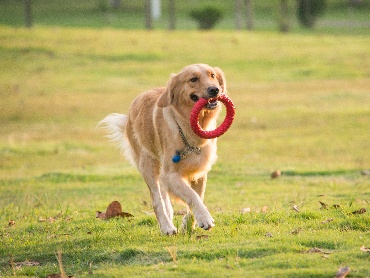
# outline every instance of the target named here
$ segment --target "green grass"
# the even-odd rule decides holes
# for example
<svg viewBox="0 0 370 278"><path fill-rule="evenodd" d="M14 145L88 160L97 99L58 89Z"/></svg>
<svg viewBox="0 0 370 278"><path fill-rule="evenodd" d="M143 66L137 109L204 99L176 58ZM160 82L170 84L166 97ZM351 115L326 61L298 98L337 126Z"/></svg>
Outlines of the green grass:
<svg viewBox="0 0 370 278"><path fill-rule="evenodd" d="M370 209L370 177L361 175L361 171L370 168L369 141L370 106L370 39L367 33L354 35L280 34L269 32L244 32L216 31L212 32L100 30L56 27L38 27L30 30L2 26L0 33L0 276L45 276L59 271L56 253L62 250L64 267L68 275L106 277L212 277L333 277L340 266L350 266L352 277L369 277L369 254L360 250L360 246L370 247L370 212L358 215L351 213L362 208ZM237 107L236 121L229 131L219 139L218 161L210 173L205 201L216 221L216 227L210 231L196 230L193 235L161 236L151 209L149 193L140 175L119 154L117 148L106 140L102 131L95 129L96 123L110 112L125 112L133 98L142 91L166 83L171 72L177 72L186 64L204 62L222 68L226 74L230 95ZM95 211L104 209L113 200L120 201L124 210L133 214L134 219L95 220ZM40 266L10 267L11 262L38 261ZM284 173L280 179L270 180L270 173L278 168ZM305 252L316 246L329 254ZM241 214L243 208L251 208L251 213ZM39 222L50 217L54 218L55 222ZM328 205L328 209L322 210L319 201ZM7 227L10 219L15 220L15 226ZM292 211L292 205L298 205L300 212ZM181 216L176 216L175 224L181 223ZM178 203L175 210L184 209ZM263 206L268 206L267 212L262 212Z"/></svg>

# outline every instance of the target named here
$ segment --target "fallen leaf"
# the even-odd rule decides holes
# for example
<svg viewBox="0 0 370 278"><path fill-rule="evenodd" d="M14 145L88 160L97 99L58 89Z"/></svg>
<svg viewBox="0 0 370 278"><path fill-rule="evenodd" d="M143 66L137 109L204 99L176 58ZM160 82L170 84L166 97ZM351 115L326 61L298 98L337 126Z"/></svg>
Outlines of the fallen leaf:
<svg viewBox="0 0 370 278"><path fill-rule="evenodd" d="M249 207L241 209L241 211L240 212L244 214L245 213L250 213L251 212L251 208Z"/></svg>
<svg viewBox="0 0 370 278"><path fill-rule="evenodd" d="M55 222L55 218L51 217L49 217L45 219L41 217L40 217L38 221L41 222L47 222L51 223Z"/></svg>
<svg viewBox="0 0 370 278"><path fill-rule="evenodd" d="M327 220L320 222L323 224L329 223L333 221L333 218L328 218L330 219L325 219Z"/></svg>
<svg viewBox="0 0 370 278"><path fill-rule="evenodd" d="M325 251L319 248L315 247L313 248L312 248L304 252L305 253L316 253L325 254L327 255L332 253L332 251Z"/></svg>
<svg viewBox="0 0 370 278"><path fill-rule="evenodd" d="M154 215L155 213L151 211L140 211L146 215Z"/></svg>
<svg viewBox="0 0 370 278"><path fill-rule="evenodd" d="M361 246L360 250L364 252L369 252L370 254L370 248L366 248L365 246Z"/></svg>
<svg viewBox="0 0 370 278"><path fill-rule="evenodd" d="M207 239L210 237L207 235L198 235L200 236L196 236L196 240Z"/></svg>
<svg viewBox="0 0 370 278"><path fill-rule="evenodd" d="M27 261L19 262L12 262L12 263L15 267L26 266L39 266L40 264L40 262L36 261L31 261L25 260Z"/></svg>
<svg viewBox="0 0 370 278"><path fill-rule="evenodd" d="M187 210L185 209L183 210L178 210L174 212L174 215L186 215L187 214Z"/></svg>
<svg viewBox="0 0 370 278"><path fill-rule="evenodd" d="M14 226L15 225L15 221L14 220L9 220L8 225L9 226Z"/></svg>
<svg viewBox="0 0 370 278"><path fill-rule="evenodd" d="M290 233L294 234L297 234L302 231L302 228L298 228L294 230Z"/></svg>
<svg viewBox="0 0 370 278"><path fill-rule="evenodd" d="M321 205L320 209L328 209L328 208L327 204L324 203L320 201L319 202Z"/></svg>
<svg viewBox="0 0 370 278"><path fill-rule="evenodd" d="M268 209L268 206L263 206L261 210L262 212L263 213L267 213Z"/></svg>
<svg viewBox="0 0 370 278"><path fill-rule="evenodd" d="M343 267L338 270L338 272L337 272L335 277L338 278L342 278L346 277L346 275L350 273L350 269L347 265L346 267Z"/></svg>
<svg viewBox="0 0 370 278"><path fill-rule="evenodd" d="M370 175L370 171L368 170L364 170L360 172L362 173L361 174L366 176Z"/></svg>
<svg viewBox="0 0 370 278"><path fill-rule="evenodd" d="M361 210L354 211L350 214L362 214L366 212L366 209L364 208L359 209Z"/></svg>
<svg viewBox="0 0 370 278"><path fill-rule="evenodd" d="M96 218L99 218L104 220L105 218L106 220L106 213L105 212L97 211L96 214Z"/></svg>
<svg viewBox="0 0 370 278"><path fill-rule="evenodd" d="M276 179L280 177L281 175L281 171L279 170L277 170L271 173L271 177L272 179Z"/></svg>
<svg viewBox="0 0 370 278"><path fill-rule="evenodd" d="M134 216L129 213L125 212L122 212L122 208L121 204L117 201L113 201L112 204L111 202L107 208L106 212L103 212L97 211L96 216L96 218L99 218L104 220L107 219L120 216L121 217L132 217Z"/></svg>
<svg viewBox="0 0 370 278"><path fill-rule="evenodd" d="M300 212L299 207L296 205L295 204L292 208L292 210L297 211L295 212Z"/></svg>
<svg viewBox="0 0 370 278"><path fill-rule="evenodd" d="M74 276L70 275L72 276L65 276L67 275L62 276L61 274L50 274L46 277L49 278L74 278Z"/></svg>

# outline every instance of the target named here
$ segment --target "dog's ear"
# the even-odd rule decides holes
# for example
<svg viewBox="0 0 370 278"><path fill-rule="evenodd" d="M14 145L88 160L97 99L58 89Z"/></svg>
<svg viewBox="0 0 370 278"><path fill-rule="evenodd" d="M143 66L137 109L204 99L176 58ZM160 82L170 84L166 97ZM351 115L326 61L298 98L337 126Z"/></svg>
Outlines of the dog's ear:
<svg viewBox="0 0 370 278"><path fill-rule="evenodd" d="M161 108L162 108L169 106L173 101L174 97L174 91L176 86L177 80L177 75L175 74L171 74L170 79L167 83L165 90L159 98L157 102L157 106Z"/></svg>
<svg viewBox="0 0 370 278"><path fill-rule="evenodd" d="M216 77L224 93L226 93L226 81L225 76L223 72L220 68L216 67L214 69L216 73Z"/></svg>

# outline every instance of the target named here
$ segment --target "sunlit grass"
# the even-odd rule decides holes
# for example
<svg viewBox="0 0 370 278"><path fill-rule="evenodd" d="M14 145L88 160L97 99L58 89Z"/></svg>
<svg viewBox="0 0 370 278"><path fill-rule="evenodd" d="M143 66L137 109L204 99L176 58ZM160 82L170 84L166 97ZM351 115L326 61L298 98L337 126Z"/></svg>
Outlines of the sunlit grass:
<svg viewBox="0 0 370 278"><path fill-rule="evenodd" d="M209 277L213 276L296 277L319 276L334 276L340 265L350 265L354 277L368 276L368 254L359 250L362 245L369 247L369 213L351 214L361 208L370 209L369 177L360 173L370 168L369 151L370 93L369 89L370 65L370 39L366 36L336 36L233 32L199 32L135 31L47 28L29 30L0 27L0 259L0 276L20 275L44 277L59 270L55 254L61 249L65 269L68 275L87 276L89 272L98 276L141 277L144 273L152 277L185 276ZM150 204L150 195L142 178L120 154L118 149L104 137L104 132L96 128L96 123L110 112L125 113L134 97L144 90L157 86L164 86L172 72L177 72L185 65L199 62L208 63L223 69L227 77L229 93L237 108L236 119L229 131L219 139L217 163L210 172L205 202L216 221L216 227L207 233L198 229L191 236L161 237ZM134 219L95 220L95 211L104 210L113 199L120 201L124 210L133 214ZM10 267L8 261L18 262L32 260L42 262L38 267ZM333 252L328 255L303 253L314 247ZM269 174L275 170L282 170L282 178L272 180ZM176 263L166 247L176 249ZM182 216L176 216L175 225L180 226ZM300 213L292 210L293 204L300 208ZM15 220L15 226L7 226L10 219ZM327 205L329 209L321 209L320 201ZM182 210L184 206L176 204L176 211ZM41 221L53 217L53 222ZM240 213L248 208L250 213Z"/></svg>

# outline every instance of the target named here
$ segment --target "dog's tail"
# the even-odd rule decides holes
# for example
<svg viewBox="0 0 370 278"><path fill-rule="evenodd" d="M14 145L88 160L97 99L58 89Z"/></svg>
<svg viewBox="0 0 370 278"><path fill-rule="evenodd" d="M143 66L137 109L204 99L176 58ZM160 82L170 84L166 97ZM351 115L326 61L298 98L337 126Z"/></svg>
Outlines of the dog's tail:
<svg viewBox="0 0 370 278"><path fill-rule="evenodd" d="M126 115L116 113L112 113L104 118L103 120L99 122L98 127L100 127L104 128L107 132L107 137L113 141L117 142L117 143L121 144L124 136L125 129L127 124L128 118Z"/></svg>
<svg viewBox="0 0 370 278"><path fill-rule="evenodd" d="M127 137L125 131L128 121L128 116L126 115L116 113L112 113L106 117L98 123L98 127L104 128L107 132L107 137L118 144L119 147L126 157L131 163L135 164L133 160L131 147Z"/></svg>

